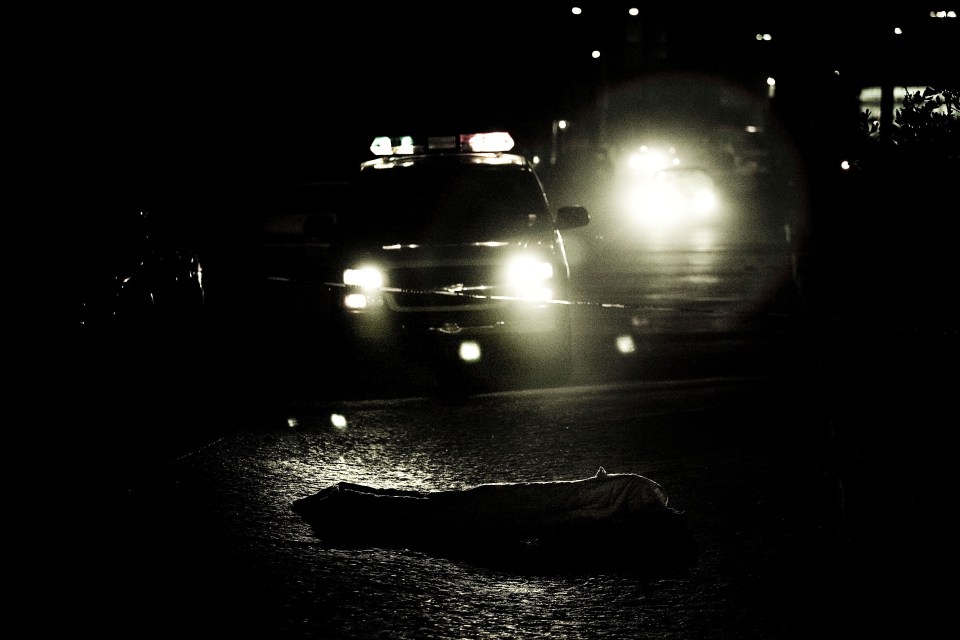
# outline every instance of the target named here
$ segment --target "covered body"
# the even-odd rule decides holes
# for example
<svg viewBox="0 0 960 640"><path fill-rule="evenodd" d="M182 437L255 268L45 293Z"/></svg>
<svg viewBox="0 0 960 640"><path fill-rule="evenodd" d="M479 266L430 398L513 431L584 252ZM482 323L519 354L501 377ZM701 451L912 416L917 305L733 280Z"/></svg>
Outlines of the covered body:
<svg viewBox="0 0 960 640"><path fill-rule="evenodd" d="M663 543L689 542L679 513L667 507L667 494L658 483L638 474L608 474L602 469L594 476L583 480L484 484L461 490L425 492L373 488L343 481L293 503L292 509L310 523L320 537L331 542L439 550L476 554L522 550L525 555L546 549L596 556L597 552L613 553L624 544L631 548L625 559L642 549L665 548Z"/></svg>

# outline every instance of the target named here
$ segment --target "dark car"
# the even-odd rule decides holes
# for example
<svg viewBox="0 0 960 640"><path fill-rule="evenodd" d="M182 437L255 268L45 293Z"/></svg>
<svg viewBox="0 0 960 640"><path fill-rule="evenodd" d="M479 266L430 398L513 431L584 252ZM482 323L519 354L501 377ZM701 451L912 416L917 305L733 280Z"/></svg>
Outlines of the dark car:
<svg viewBox="0 0 960 640"><path fill-rule="evenodd" d="M201 319L205 298L200 258L183 229L171 217L127 207L104 206L88 218L74 221L69 226L73 234L72 297L74 328L83 339L124 340L136 336L145 341L154 340L168 332L195 327Z"/></svg>
<svg viewBox="0 0 960 640"><path fill-rule="evenodd" d="M458 364L491 361L505 355L533 361L563 362L570 355L569 265L561 231L589 224L588 212L581 206L561 207L553 214L538 175L524 156L509 152L513 141L507 133L449 136L421 141L381 138L370 148L380 157L361 163L335 213L319 212L302 220L304 244L325 257L322 278L315 270L295 276L287 263L272 277L289 285L296 279L323 280L331 325L355 344L410 347L418 353L436 354ZM274 236L282 235L283 225L277 227ZM271 263L281 265L277 255Z"/></svg>

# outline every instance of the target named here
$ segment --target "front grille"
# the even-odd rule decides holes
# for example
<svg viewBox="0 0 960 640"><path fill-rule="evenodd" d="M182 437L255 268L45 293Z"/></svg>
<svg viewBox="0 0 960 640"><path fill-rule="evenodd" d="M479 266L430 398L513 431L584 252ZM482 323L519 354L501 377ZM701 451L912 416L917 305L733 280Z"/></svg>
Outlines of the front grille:
<svg viewBox="0 0 960 640"><path fill-rule="evenodd" d="M491 266L477 265L462 266L414 267L394 268L388 274L389 288L395 290L385 295L388 305L395 311L423 311L449 309L465 310L486 309L502 305L500 301L492 300L488 297L494 289L489 288L495 281L495 274Z"/></svg>
<svg viewBox="0 0 960 640"><path fill-rule="evenodd" d="M493 267L486 265L462 265L448 266L437 266L397 267L390 270L388 275L390 286L402 289L427 290L442 290L446 287L457 284L469 287L488 285L495 281L495 275Z"/></svg>
<svg viewBox="0 0 960 640"><path fill-rule="evenodd" d="M388 305L394 311L426 311L452 309L464 311L488 309L497 306L501 306L503 302L479 295L459 294L439 294L416 291L403 291L384 294Z"/></svg>

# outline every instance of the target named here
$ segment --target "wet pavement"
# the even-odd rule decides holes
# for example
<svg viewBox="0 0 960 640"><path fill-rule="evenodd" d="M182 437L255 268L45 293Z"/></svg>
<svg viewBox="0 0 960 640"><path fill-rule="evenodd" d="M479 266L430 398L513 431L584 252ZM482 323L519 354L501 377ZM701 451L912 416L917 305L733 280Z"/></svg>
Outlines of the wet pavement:
<svg viewBox="0 0 960 640"><path fill-rule="evenodd" d="M66 422L39 431L58 446L44 479L55 483L33 503L42 524L36 560L24 584L49 615L33 617L33 626L56 632L95 632L101 638L173 632L184 637L323 637L324 638L856 638L884 632L917 637L931 634L947 610L947 593L938 586L949 571L949 454L945 413L951 380L938 374L956 341L905 339L880 351L869 336L834 333L824 355L791 367L778 358L744 358L739 349L715 353L714 368L692 369L696 376L654 375L560 389L515 389L450 399L427 394L393 398L276 397L266 402L189 377L117 396L86 395L88 422ZM662 483L699 547L695 564L679 570L646 574L609 568L567 570L559 557L555 572L493 566L406 549L327 544L291 508L293 501L340 481L415 490L463 488L486 482L569 480L593 475L599 465L611 472L636 472ZM737 375L722 366L741 353L742 362L776 369L746 369ZM180 396L157 395L186 381L197 383ZM647 355L657 362L669 362L676 352L655 350Z"/></svg>
<svg viewBox="0 0 960 640"><path fill-rule="evenodd" d="M700 254L660 253L637 265L614 265L590 276L606 288L586 291L577 308L574 364L563 387L530 383L521 371L478 376L475 393L451 393L444 373L427 362L345 358L343 351L292 340L256 349L255 336L233 325L209 322L197 336L85 345L37 377L48 396L25 420L14 504L30 521L22 548L29 551L15 576L29 628L55 634L87 632L104 638L167 634L190 637L389 638L847 638L879 635L932 636L951 607L941 581L952 573L952 450L948 447L958 335L898 326L882 316L808 317L767 289L783 275L779 254L719 255L708 265ZM484 483L574 480L592 476L601 465L610 473L638 473L661 483L696 545L694 563L653 567L587 563L575 544L556 547L554 558L438 553L327 541L291 509L293 502L340 481L419 492L458 489ZM629 278L662 271L671 275L657 287L640 289ZM626 354L613 349L624 334L636 339ZM745 309L743 300L759 298L768 306ZM596 535L581 542L596 547L606 543Z"/></svg>

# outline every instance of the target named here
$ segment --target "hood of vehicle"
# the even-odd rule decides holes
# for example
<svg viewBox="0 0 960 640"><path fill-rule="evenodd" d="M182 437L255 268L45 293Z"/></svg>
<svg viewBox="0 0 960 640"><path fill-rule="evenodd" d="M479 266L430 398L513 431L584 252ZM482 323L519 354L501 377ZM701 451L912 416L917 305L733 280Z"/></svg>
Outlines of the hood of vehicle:
<svg viewBox="0 0 960 640"><path fill-rule="evenodd" d="M533 239L525 237L493 240L452 242L453 241L432 241L401 243L389 243L365 241L359 242L346 242L342 245L346 251L352 252L381 253L410 256L421 255L434 255L439 257L469 254L483 255L523 248L531 245L542 244L542 240Z"/></svg>
<svg viewBox="0 0 960 640"><path fill-rule="evenodd" d="M361 243L343 245L340 252L341 261L355 263L367 260L374 261L384 266L415 268L419 267L469 265L501 264L512 255L525 253L538 255L546 259L553 255L553 243L548 240L525 238L512 240L452 243L446 242L399 244Z"/></svg>

